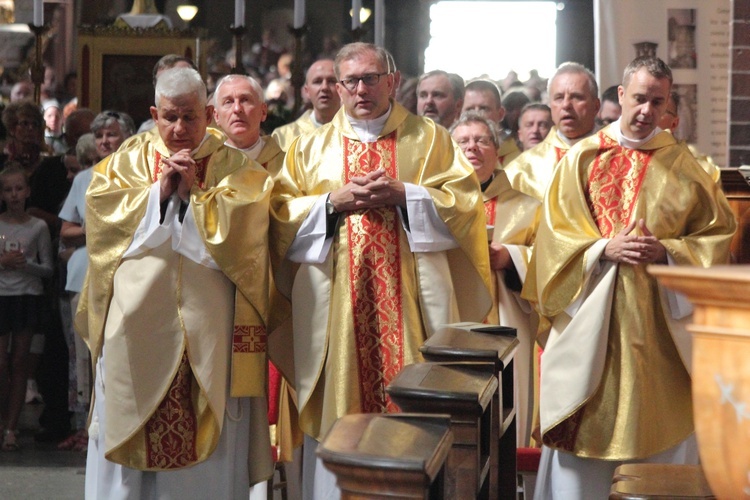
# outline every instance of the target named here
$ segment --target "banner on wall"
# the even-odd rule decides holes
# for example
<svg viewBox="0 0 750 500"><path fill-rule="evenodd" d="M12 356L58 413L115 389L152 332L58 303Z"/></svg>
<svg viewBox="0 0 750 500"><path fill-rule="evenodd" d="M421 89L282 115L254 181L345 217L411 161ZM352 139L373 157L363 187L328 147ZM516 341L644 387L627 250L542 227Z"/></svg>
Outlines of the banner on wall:
<svg viewBox="0 0 750 500"><path fill-rule="evenodd" d="M594 0L596 73L601 90L620 83L625 66L637 56L651 54L658 56L670 65L673 72L674 89L680 96L680 124L675 133L676 137L697 145L700 151L712 156L718 166L727 166L728 103L730 56L730 0L630 0L614 2L610 0Z"/></svg>

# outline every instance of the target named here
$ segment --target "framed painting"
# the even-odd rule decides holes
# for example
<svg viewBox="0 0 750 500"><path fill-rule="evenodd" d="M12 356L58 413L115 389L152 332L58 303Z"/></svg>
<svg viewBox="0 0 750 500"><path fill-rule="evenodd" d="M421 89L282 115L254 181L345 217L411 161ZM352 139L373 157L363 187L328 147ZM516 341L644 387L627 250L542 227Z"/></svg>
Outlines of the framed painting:
<svg viewBox="0 0 750 500"><path fill-rule="evenodd" d="M178 54L196 61L202 75L205 75L205 57L200 51L200 40L194 32L164 29L139 29L102 26L102 27L80 27L78 35L78 91L79 107L87 107L98 113L104 110L113 110L126 112L132 117L137 127L150 117L149 107L154 103L154 90L152 80L153 67L163 55Z"/></svg>

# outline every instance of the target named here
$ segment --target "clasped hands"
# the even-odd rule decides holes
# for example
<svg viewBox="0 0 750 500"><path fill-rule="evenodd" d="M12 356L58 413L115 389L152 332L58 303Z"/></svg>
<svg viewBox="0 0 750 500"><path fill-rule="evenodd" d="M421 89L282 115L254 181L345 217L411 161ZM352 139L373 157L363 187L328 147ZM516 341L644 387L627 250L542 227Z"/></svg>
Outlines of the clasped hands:
<svg viewBox="0 0 750 500"><path fill-rule="evenodd" d="M666 249L650 231L647 227L644 220L640 220L632 222L615 236L605 247L603 259L607 260L635 265L647 263L667 263L667 254ZM636 227L640 228L641 236L631 234Z"/></svg>
<svg viewBox="0 0 750 500"><path fill-rule="evenodd" d="M176 191L181 200L185 201L189 201L190 191L195 181L196 169L196 163L190 156L190 150L184 149L172 155L171 157L162 159L162 171L160 179L160 201L164 201L168 198Z"/></svg>
<svg viewBox="0 0 750 500"><path fill-rule="evenodd" d="M362 209L377 208L388 206L400 206L406 209L406 197L404 184L396 179L387 176L384 169L380 169L360 177L352 177L348 183L330 193L329 200L333 205L336 212L342 212Z"/></svg>

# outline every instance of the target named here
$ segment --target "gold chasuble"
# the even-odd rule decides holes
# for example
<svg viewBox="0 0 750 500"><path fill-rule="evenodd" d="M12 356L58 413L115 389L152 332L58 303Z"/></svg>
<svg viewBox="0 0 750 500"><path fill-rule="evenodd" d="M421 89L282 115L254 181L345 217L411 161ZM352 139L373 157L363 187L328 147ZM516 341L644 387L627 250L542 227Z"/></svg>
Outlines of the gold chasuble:
<svg viewBox="0 0 750 500"><path fill-rule="evenodd" d="M521 154L521 152L514 138L510 136L503 141L499 146L497 155L498 157L498 163L502 169L506 166Z"/></svg>
<svg viewBox="0 0 750 500"><path fill-rule="evenodd" d="M571 147L558 137L557 128L553 126L543 141L532 148L523 152L505 167L508 178L513 188L542 202L548 185L552 178L555 166Z"/></svg>
<svg viewBox="0 0 750 500"><path fill-rule="evenodd" d="M106 459L135 469L157 471L186 467L203 461L214 452L222 431L227 397L249 397L253 406L249 469L251 484L272 474L265 407L266 321L268 310L268 261L267 244L268 206L272 182L265 170L234 149L224 146L223 136L211 129L193 157L198 166L189 206L201 239L219 269L197 263L172 250L171 240L123 258L146 211L153 182L158 182L162 159L171 155L158 135L145 135L96 165L87 196L87 242L91 261L75 324L97 362L106 344L104 378L106 427L104 442Z"/></svg>
<svg viewBox="0 0 750 500"><path fill-rule="evenodd" d="M636 151L617 144L617 121L573 147L559 163L547 194L523 296L536 301L540 313L552 321L552 331L539 340L545 349L541 363L540 417L544 445L585 457L612 460L643 459L673 447L693 433L689 359L684 359L678 321L682 318L644 266L598 260L606 240L613 237L630 222L641 219L662 244L675 264L706 267L729 262L729 244L737 224L723 194L709 176L698 166L686 148L678 145L670 133L660 132ZM576 373L578 365L586 369Z"/></svg>
<svg viewBox="0 0 750 500"><path fill-rule="evenodd" d="M361 143L341 108L332 121L293 143L275 185L272 200L270 242L275 276L281 292L292 296L294 328L294 366L300 413L300 425L305 433L320 440L337 418L350 413L396 411L384 389L404 365L422 361L418 348L438 326L460 320L481 321L490 309L490 276L485 222L478 182L469 165L444 128L412 114L395 102L377 141ZM312 205L322 196L346 184L352 177L361 176L381 168L395 179L424 187L460 248L443 252L411 252L400 209L394 206L341 213L330 250L322 264L294 264L284 259ZM408 222L413 229L423 222L418 218Z"/></svg>
<svg viewBox="0 0 750 500"><path fill-rule="evenodd" d="M295 121L277 128L272 132L272 136L276 141L281 149L286 152L290 147L293 141L298 137L307 133L313 132L316 128L315 124L312 120L312 110L308 110Z"/></svg>
<svg viewBox="0 0 750 500"><path fill-rule="evenodd" d="M506 285L505 270L497 270L492 273L493 308L487 319L488 323L516 327L519 344L514 360L515 400L518 446L529 446L534 412L535 378L535 340L538 322L538 317L528 302L520 297L520 293ZM513 262L521 282L525 276L541 213L541 202L512 188L504 171L498 168L494 173L494 178L483 194L487 225L493 227L492 241L506 246L514 258Z"/></svg>
<svg viewBox="0 0 750 500"><path fill-rule="evenodd" d="M283 166L284 152L279 146L276 140L271 136L263 136L264 146L256 160L274 179Z"/></svg>

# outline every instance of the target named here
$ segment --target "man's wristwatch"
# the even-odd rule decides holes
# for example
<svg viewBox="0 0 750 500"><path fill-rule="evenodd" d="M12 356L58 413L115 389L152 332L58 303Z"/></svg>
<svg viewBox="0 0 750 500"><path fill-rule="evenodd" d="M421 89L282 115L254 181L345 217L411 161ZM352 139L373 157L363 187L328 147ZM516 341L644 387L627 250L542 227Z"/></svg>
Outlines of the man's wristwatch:
<svg viewBox="0 0 750 500"><path fill-rule="evenodd" d="M337 214L337 212L335 209L334 205L330 200L330 193L326 199L325 206L326 214L327 216L331 216Z"/></svg>

